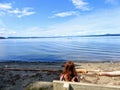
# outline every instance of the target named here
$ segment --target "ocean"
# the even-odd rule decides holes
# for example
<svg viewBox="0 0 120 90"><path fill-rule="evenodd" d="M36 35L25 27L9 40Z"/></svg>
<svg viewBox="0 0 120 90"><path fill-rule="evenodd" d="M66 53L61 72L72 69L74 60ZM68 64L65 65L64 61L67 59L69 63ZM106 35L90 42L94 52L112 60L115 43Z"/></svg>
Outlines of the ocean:
<svg viewBox="0 0 120 90"><path fill-rule="evenodd" d="M109 61L111 62L116 61L120 61L120 36L103 36L99 37L72 37L54 38L44 38L18 39L0 39L0 62L13 61L18 61L35 62L60 62L69 60L74 61L93 62L98 62Z"/></svg>

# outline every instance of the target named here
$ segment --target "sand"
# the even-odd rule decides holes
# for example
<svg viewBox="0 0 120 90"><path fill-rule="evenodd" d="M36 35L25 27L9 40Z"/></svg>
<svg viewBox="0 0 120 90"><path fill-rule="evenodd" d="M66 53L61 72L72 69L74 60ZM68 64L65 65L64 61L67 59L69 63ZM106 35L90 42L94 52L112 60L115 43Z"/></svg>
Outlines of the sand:
<svg viewBox="0 0 120 90"><path fill-rule="evenodd" d="M59 80L59 77L63 68L63 66L65 62L32 62L1 62L0 65L0 90L23 90L30 84L39 81L45 81L52 82L54 80ZM85 69L89 71L87 74L78 74L82 76L87 80L82 80L79 82L86 83L103 84L120 86L120 76L115 77L101 76L96 75L97 71L120 71L120 62L91 62L93 63L87 62L75 62L76 68L79 69ZM5 68L21 69L23 70L16 70L18 71L12 70L5 70Z"/></svg>

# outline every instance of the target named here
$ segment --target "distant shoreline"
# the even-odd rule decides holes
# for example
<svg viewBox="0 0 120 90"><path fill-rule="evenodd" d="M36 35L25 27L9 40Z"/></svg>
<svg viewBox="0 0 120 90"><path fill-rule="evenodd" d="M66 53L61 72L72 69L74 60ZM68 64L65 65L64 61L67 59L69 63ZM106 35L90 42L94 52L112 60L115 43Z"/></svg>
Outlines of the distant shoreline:
<svg viewBox="0 0 120 90"><path fill-rule="evenodd" d="M68 36L56 36L42 37L0 37L0 39L29 39L42 38L64 38L77 37L97 37L110 36L120 36L120 34L102 34L100 35L82 35Z"/></svg>

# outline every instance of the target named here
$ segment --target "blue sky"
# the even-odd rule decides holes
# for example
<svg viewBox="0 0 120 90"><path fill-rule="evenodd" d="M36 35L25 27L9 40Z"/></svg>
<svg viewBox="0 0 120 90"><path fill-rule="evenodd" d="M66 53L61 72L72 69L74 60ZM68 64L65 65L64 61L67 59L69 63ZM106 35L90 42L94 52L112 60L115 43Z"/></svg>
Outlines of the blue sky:
<svg viewBox="0 0 120 90"><path fill-rule="evenodd" d="M120 0L0 0L0 36L48 36L57 36L76 35L87 35L96 34L115 33L120 33Z"/></svg>

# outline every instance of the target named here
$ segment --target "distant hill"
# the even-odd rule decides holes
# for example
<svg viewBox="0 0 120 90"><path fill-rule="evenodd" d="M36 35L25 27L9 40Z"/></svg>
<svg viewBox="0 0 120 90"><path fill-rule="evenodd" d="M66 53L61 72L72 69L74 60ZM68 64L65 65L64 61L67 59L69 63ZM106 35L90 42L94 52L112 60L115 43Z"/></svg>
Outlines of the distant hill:
<svg viewBox="0 0 120 90"><path fill-rule="evenodd" d="M63 38L67 37L65 38L70 37L96 37L109 36L120 36L120 34L103 34L99 35L81 35L67 36L56 36L42 37L10 37L4 38L6 37L0 37L0 39L28 39L41 38Z"/></svg>
<svg viewBox="0 0 120 90"><path fill-rule="evenodd" d="M5 39L5 37L0 37L0 39Z"/></svg>
<svg viewBox="0 0 120 90"><path fill-rule="evenodd" d="M38 37L9 37L6 39L24 39L35 38L40 38Z"/></svg>
<svg viewBox="0 0 120 90"><path fill-rule="evenodd" d="M85 35L85 37L94 37L107 36L120 36L120 34L103 34L101 35Z"/></svg>

